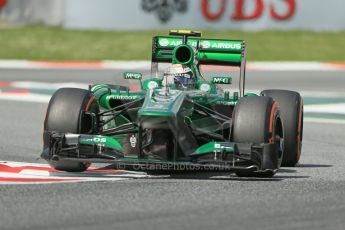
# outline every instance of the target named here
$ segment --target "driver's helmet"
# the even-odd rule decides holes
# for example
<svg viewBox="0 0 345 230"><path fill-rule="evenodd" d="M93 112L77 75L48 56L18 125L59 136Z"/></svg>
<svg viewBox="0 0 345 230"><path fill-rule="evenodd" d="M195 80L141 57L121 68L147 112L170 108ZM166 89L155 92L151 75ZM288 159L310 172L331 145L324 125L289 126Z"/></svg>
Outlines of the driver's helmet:
<svg viewBox="0 0 345 230"><path fill-rule="evenodd" d="M174 64L170 66L169 66L165 72L164 74L163 85L166 86L173 84L175 84L177 88L189 88L193 86L194 86L194 79L192 70L188 66L180 64Z"/></svg>

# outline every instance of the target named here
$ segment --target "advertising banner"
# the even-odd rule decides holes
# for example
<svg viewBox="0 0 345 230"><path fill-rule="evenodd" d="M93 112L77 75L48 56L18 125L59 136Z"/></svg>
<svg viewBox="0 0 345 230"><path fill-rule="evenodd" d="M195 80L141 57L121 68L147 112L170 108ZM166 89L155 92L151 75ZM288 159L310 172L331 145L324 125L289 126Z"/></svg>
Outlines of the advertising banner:
<svg viewBox="0 0 345 230"><path fill-rule="evenodd" d="M297 29L323 31L334 31L345 30L345 0L326 1L322 0L96 0L0 0L0 5L3 16L0 18L9 18L13 21L21 23L43 23L51 25L60 25L66 28L83 29L128 30L166 29L175 28L208 29L237 29L252 30L275 29L286 30Z"/></svg>
<svg viewBox="0 0 345 230"><path fill-rule="evenodd" d="M68 28L92 28L134 30L181 28L204 29L240 29L251 30L274 29L299 29L336 31L345 29L345 0L339 0L326 1L322 0L135 0L125 1L103 0L94 1L92 0L68 0L66 3L66 10L64 26Z"/></svg>

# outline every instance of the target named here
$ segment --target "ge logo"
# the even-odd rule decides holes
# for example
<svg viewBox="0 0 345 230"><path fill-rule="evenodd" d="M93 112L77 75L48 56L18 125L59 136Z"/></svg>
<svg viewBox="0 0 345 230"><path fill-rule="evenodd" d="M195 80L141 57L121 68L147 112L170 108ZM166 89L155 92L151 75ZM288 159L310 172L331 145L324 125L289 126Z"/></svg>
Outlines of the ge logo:
<svg viewBox="0 0 345 230"><path fill-rule="evenodd" d="M166 22L170 20L175 10L176 11L180 13L184 13L186 12L188 8L188 4L187 0L142 0L142 9L147 12L151 12L156 11L157 15L161 22L165 23Z"/></svg>

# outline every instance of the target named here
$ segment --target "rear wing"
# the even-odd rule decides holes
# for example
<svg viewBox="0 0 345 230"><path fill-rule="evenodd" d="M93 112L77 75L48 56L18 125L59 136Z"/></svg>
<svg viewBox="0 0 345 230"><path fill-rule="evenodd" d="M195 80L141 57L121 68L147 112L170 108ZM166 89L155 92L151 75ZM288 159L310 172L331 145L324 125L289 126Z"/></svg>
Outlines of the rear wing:
<svg viewBox="0 0 345 230"><path fill-rule="evenodd" d="M198 61L198 64L214 65L235 66L240 66L244 64L246 56L245 45L244 41L238 40L203 39L193 38L188 38L188 44L193 47L197 50L195 59ZM171 37L157 36L153 38L152 55L152 62L172 62L172 52L175 47L183 43L182 37Z"/></svg>
<svg viewBox="0 0 345 230"><path fill-rule="evenodd" d="M193 47L196 51L195 59L198 65L211 65L234 66L240 67L240 79L239 83L240 91L240 96L244 95L245 76L246 58L246 46L244 40L234 40L214 39L192 38L188 38L188 44ZM173 58L173 51L175 47L182 44L184 38L180 37L157 36L153 37L152 50L152 60L151 73L157 73L158 67L158 63L171 63Z"/></svg>

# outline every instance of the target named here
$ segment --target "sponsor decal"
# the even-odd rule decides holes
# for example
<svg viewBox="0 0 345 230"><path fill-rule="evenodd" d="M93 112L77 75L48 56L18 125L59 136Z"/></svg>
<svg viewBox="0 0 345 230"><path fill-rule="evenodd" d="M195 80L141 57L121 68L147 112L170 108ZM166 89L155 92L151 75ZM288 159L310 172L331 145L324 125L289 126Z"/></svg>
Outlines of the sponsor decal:
<svg viewBox="0 0 345 230"><path fill-rule="evenodd" d="M223 18L228 7L232 5L233 12L229 15L230 20L239 21L257 20L262 17L265 12L269 12L270 17L275 20L279 20L282 21L291 19L295 15L297 6L297 1L295 0L268 1L262 0L230 0L219 0L216 8L212 7L211 0L201 0L201 13L207 20L212 21L218 21ZM281 10L276 6L284 4L284 8L285 9ZM252 3L254 7L248 10L249 7L247 7L249 3ZM264 10L268 7L268 11Z"/></svg>
<svg viewBox="0 0 345 230"><path fill-rule="evenodd" d="M232 80L230 77L213 77L212 80L213 83L218 84L231 84Z"/></svg>
<svg viewBox="0 0 345 230"><path fill-rule="evenodd" d="M165 47L169 46L169 40L164 38L163 39L159 39L159 45L163 47Z"/></svg>
<svg viewBox="0 0 345 230"><path fill-rule="evenodd" d="M211 87L209 84L205 83L204 83L200 85L199 89L204 92L206 92L210 91Z"/></svg>
<svg viewBox="0 0 345 230"><path fill-rule="evenodd" d="M232 150L234 147L235 146L231 143L223 142L215 142L214 145L214 149L219 150Z"/></svg>
<svg viewBox="0 0 345 230"><path fill-rule="evenodd" d="M216 104L221 105L236 105L236 102L234 101L217 101Z"/></svg>
<svg viewBox="0 0 345 230"><path fill-rule="evenodd" d="M141 73L131 72L126 72L123 74L125 80L126 79L131 79L138 80L142 79L142 75Z"/></svg>
<svg viewBox="0 0 345 230"><path fill-rule="evenodd" d="M215 143L214 146L215 150L216 149L222 148L221 147L219 143Z"/></svg>
<svg viewBox="0 0 345 230"><path fill-rule="evenodd" d="M165 23L169 21L172 17L175 11L179 13L185 13L188 9L188 0L142 0L141 4L142 8L145 12L152 13L152 12L156 13L157 16L159 20L163 23Z"/></svg>
<svg viewBox="0 0 345 230"><path fill-rule="evenodd" d="M242 49L242 45L241 44L227 43L220 42L218 43L212 43L211 48L220 49L234 49L238 50Z"/></svg>
<svg viewBox="0 0 345 230"><path fill-rule="evenodd" d="M172 40L169 45L170 46L177 46L182 44L183 43L182 40L176 41L177 40Z"/></svg>
<svg viewBox="0 0 345 230"><path fill-rule="evenodd" d="M125 100L134 100L138 98L138 96L134 95L111 95L110 94L109 99Z"/></svg>
<svg viewBox="0 0 345 230"><path fill-rule="evenodd" d="M211 47L211 43L208 41L203 41L201 44L201 48L207 49Z"/></svg>
<svg viewBox="0 0 345 230"><path fill-rule="evenodd" d="M170 39L164 38L160 38L158 42L161 47L174 47L182 44L182 40L181 39L177 39L171 38ZM194 47L198 46L196 41L192 42L189 41L188 44Z"/></svg>
<svg viewBox="0 0 345 230"><path fill-rule="evenodd" d="M106 138L101 138L95 137L91 139L84 139L85 141L89 141L97 143L106 143L106 141L107 143Z"/></svg>
<svg viewBox="0 0 345 230"><path fill-rule="evenodd" d="M242 46L241 42L216 41L206 40L201 40L200 43L200 47L203 49L222 49L241 50ZM169 38L159 38L158 43L161 47L167 47L172 48L182 44L182 40L181 39ZM192 40L192 39L188 41L189 45L195 48L198 46L197 40Z"/></svg>
<svg viewBox="0 0 345 230"><path fill-rule="evenodd" d="M154 89L158 87L159 86L157 82L155 81L149 81L148 85L147 85L149 89Z"/></svg>
<svg viewBox="0 0 345 230"><path fill-rule="evenodd" d="M234 146L228 143L215 143L214 146L215 149L232 149L233 147Z"/></svg>

